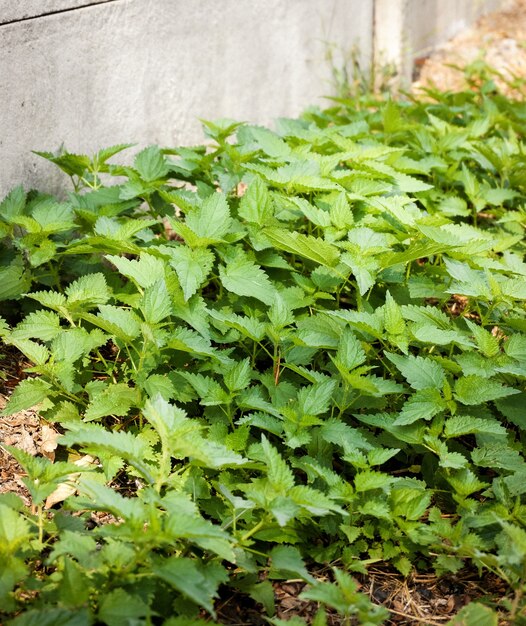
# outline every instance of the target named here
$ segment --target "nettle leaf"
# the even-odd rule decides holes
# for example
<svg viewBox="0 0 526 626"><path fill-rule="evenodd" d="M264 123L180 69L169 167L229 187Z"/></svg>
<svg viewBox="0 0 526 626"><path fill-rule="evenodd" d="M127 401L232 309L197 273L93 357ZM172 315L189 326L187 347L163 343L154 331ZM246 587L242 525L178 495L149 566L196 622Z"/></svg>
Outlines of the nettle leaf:
<svg viewBox="0 0 526 626"><path fill-rule="evenodd" d="M7 416L23 410L32 408L47 398L52 392L51 385L42 379L30 378L21 381L14 390L6 406L0 413Z"/></svg>
<svg viewBox="0 0 526 626"><path fill-rule="evenodd" d="M134 165L143 180L150 182L157 180L164 177L168 173L169 167L164 156L157 146L149 146L136 155L134 161Z"/></svg>
<svg viewBox="0 0 526 626"><path fill-rule="evenodd" d="M410 355L405 357L392 353L384 352L387 357L400 371L409 384L415 389L419 390L432 388L441 390L445 381L445 372L442 366L438 363L430 358Z"/></svg>
<svg viewBox="0 0 526 626"><path fill-rule="evenodd" d="M463 404L468 405L476 405L520 393L519 389L514 389L503 385L495 379L489 379L474 375L469 375L461 378L456 381L454 390L456 399Z"/></svg>
<svg viewBox="0 0 526 626"><path fill-rule="evenodd" d="M399 306L391 295L388 290L386 293L386 301L383 309L384 315L384 327L387 332L392 335L399 335L404 333L406 329L406 325L402 313L400 306Z"/></svg>
<svg viewBox="0 0 526 626"><path fill-rule="evenodd" d="M23 321L17 325L11 334L11 338L19 340L26 339L39 339L43 341L50 341L54 338L61 332L60 323L60 317L49 311L41 310L30 313L26 316Z"/></svg>
<svg viewBox="0 0 526 626"><path fill-rule="evenodd" d="M264 271L257 265L244 256L240 256L223 266L219 266L219 274L221 282L226 289L240 296L254 297L266 304L270 306L273 302L276 295L275 288Z"/></svg>
<svg viewBox="0 0 526 626"><path fill-rule="evenodd" d="M229 208L225 195L220 193L213 193L204 200L201 206L193 208L187 212L185 223L198 237L212 241L221 241L224 236L229 230L232 222Z"/></svg>
<svg viewBox="0 0 526 626"><path fill-rule="evenodd" d="M255 177L242 197L239 204L238 215L248 222L262 227L272 223L274 214L272 198L265 184L260 177Z"/></svg>
<svg viewBox="0 0 526 626"><path fill-rule="evenodd" d="M165 246L163 250L170 254L170 265L174 268L184 293L184 297L186 301L197 292L211 271L215 258L214 254L209 250L202 248L190 248L181 244L180 246L169 248Z"/></svg>
<svg viewBox="0 0 526 626"><path fill-rule="evenodd" d="M61 439L61 443L65 445L80 445L86 450L98 454L109 454L125 460L140 472L149 483L154 483L149 466L143 461L151 456L150 446L145 439L123 431L109 431L98 425L84 424L66 433ZM101 488L104 486L94 482L90 486L90 490ZM106 493L109 498L113 492L116 496L120 495L108 488ZM130 500L129 506L133 506L133 499L123 499L126 501ZM86 493L87 488L85 482L82 486ZM100 498L102 494L98 493L96 497Z"/></svg>
<svg viewBox="0 0 526 626"><path fill-rule="evenodd" d="M68 308L77 306L85 309L93 307L100 304L104 304L110 299L110 293L104 275L100 273L90 274L81 277L69 285L66 290Z"/></svg>
<svg viewBox="0 0 526 626"><path fill-rule="evenodd" d="M217 320L228 327L237 330L254 341L259 341L265 336L265 325L254 317L243 316L232 313L224 313L213 309L209 309L208 312L213 319Z"/></svg>
<svg viewBox="0 0 526 626"><path fill-rule="evenodd" d="M233 364L226 372L223 376L225 384L230 391L233 392L247 388L250 384L253 373L250 364L250 360L247 358Z"/></svg>
<svg viewBox="0 0 526 626"><path fill-rule="evenodd" d="M348 370L352 370L361 365L366 361L366 355L361 343L350 329L344 327L340 340L336 356L333 360L337 366L340 366Z"/></svg>
<svg viewBox="0 0 526 626"><path fill-rule="evenodd" d="M319 264L330 267L336 265L339 257L339 252L337 248L331 244L319 238L302 234L296 231L290 232L284 229L272 228L266 228L262 231L268 239L279 249L292 254L296 254Z"/></svg>
<svg viewBox="0 0 526 626"><path fill-rule="evenodd" d="M517 360L522 362L526 362L526 335L518 333L511 336L504 344L504 349L506 354L510 357Z"/></svg>
<svg viewBox="0 0 526 626"><path fill-rule="evenodd" d="M333 380L326 380L307 387L302 387L298 393L297 399L299 410L306 415L319 415L328 411L333 392L337 382Z"/></svg>
<svg viewBox="0 0 526 626"><path fill-rule="evenodd" d="M213 599L218 597L218 588L221 583L225 583L228 579L228 575L225 569L217 563L210 563L202 564L192 559L184 557L172 557L158 561L153 568L153 573L166 582L199 606L203 607L215 618Z"/></svg>
<svg viewBox="0 0 526 626"><path fill-rule="evenodd" d="M488 331L467 319L465 321L473 334L478 347L485 357L491 358L497 356L500 352L500 348L499 341Z"/></svg>
<svg viewBox="0 0 526 626"><path fill-rule="evenodd" d="M145 321L154 325L171 315L172 309L171 298L166 285L165 281L161 279L150 285L145 290L140 303L140 308L144 316Z"/></svg>
<svg viewBox="0 0 526 626"><path fill-rule="evenodd" d="M16 217L22 214L26 204L26 194L21 184L20 186L14 187L4 198L0 204L0 218L8 222L12 220L12 218Z"/></svg>
<svg viewBox="0 0 526 626"><path fill-rule="evenodd" d="M138 403L140 396L139 390L130 387L124 383L118 383L114 384L110 384L94 396L85 411L84 416L84 421L92 421L108 415L121 416L127 415L131 407Z"/></svg>
<svg viewBox="0 0 526 626"><path fill-rule="evenodd" d="M165 278L165 265L163 260L148 253L141 253L138 259L135 260L113 255L106 255L106 259L116 266L119 272L123 275L132 280L142 289L148 287L157 281Z"/></svg>
<svg viewBox="0 0 526 626"><path fill-rule="evenodd" d="M421 419L426 420L430 420L436 415L444 411L447 405L438 389L434 388L424 388L411 395L402 408L401 412L394 422L394 426L411 424L416 421Z"/></svg>
<svg viewBox="0 0 526 626"><path fill-rule="evenodd" d="M277 546L270 552L271 566L269 574L269 578L279 578L298 577L308 582L315 583L314 577L309 574L299 550L293 546Z"/></svg>
<svg viewBox="0 0 526 626"><path fill-rule="evenodd" d="M506 428L500 424L497 420L480 418L464 415L457 415L446 420L444 431L444 437L449 438L460 437L469 434L488 433L498 435L506 435Z"/></svg>
<svg viewBox="0 0 526 626"><path fill-rule="evenodd" d="M268 468L267 479L274 489L279 493L286 494L294 487L295 481L292 471L285 461L274 447L270 444L265 436L261 437L261 445L264 461Z"/></svg>

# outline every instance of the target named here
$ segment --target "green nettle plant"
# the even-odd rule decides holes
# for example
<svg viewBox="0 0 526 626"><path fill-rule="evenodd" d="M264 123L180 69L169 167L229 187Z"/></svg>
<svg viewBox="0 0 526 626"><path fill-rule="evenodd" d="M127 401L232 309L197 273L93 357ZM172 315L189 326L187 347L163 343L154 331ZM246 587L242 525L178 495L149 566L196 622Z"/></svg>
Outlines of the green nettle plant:
<svg viewBox="0 0 526 626"><path fill-rule="evenodd" d="M238 589L262 603L271 623L285 624L273 616L272 580L299 578L307 583L303 598L321 603L315 623L326 624L325 609L338 612L346 624L382 624L389 614L358 591L351 573L365 573L370 563L389 563L405 576L415 567L454 573L469 564L498 575L512 590L503 607L519 625L526 583L526 387L526 265L524 261L526 162L524 105L488 93L432 94L432 101L337 100L329 110L310 109L299 119L278 119L276 131L226 120L205 123L209 146L141 150L130 167L107 163L127 145L103 150L94 156L40 153L72 177L74 189L65 202L35 191L13 190L0 204L2 337L32 364L8 401L5 416L38 404L42 416L62 432L56 463L4 445L24 469L32 507L13 494L0 495L0 613L6 625L156 624L197 626L215 619L215 599ZM464 611L467 619L496 625L497 614L476 603ZM313 577L318 563L333 566L332 582Z"/></svg>

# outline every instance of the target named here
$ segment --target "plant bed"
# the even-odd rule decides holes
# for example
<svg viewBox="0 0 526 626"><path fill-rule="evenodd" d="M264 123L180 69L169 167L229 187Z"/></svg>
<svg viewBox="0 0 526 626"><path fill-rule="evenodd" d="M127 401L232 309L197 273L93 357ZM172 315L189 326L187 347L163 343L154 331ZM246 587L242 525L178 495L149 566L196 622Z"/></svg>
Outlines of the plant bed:
<svg viewBox="0 0 526 626"><path fill-rule="evenodd" d="M310 109L299 119L278 119L276 131L226 120L205 123L207 147L141 150L131 166L108 164L127 145L106 149L93 156L41 153L71 176L74 188L66 203L35 191L13 190L0 206L2 335L7 351L19 350L28 366L3 411L4 417L38 406L43 423L61 435L49 457L3 445L24 470L29 505L13 492L0 494L0 611L5 624L90 625L225 623L228 603L245 596L249 622L255 610L272 624L284 624L283 598L302 606L290 624L432 623L461 611L451 624L510 621L521 625L526 578L525 437L526 314L524 106L487 89L480 93L428 94L433 102L337 99L329 110ZM370 578L373 571L398 572L399 578L424 576L491 577L491 588L456 601L440 616L388 601ZM503 590L501 600L472 601L497 588Z"/></svg>

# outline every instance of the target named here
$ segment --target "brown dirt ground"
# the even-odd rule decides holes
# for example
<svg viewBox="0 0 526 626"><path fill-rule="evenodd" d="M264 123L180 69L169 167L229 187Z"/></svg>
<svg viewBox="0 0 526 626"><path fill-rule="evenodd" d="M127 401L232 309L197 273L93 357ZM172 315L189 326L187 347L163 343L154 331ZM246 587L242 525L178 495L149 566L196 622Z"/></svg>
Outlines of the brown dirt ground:
<svg viewBox="0 0 526 626"><path fill-rule="evenodd" d="M526 0L513 0L503 11L485 16L474 26L444 45L428 58L418 63L419 77L413 86L415 93L427 86L454 91L469 87L462 68L482 58L501 75L495 81L501 90L511 96L524 95L513 83L516 78L526 78ZM358 577L363 592L390 610L391 614L388 624L399 626L443 625L466 604L481 597L501 598L509 592L498 578L486 575L481 579L474 570L465 570L456 575L438 578L433 574L414 573L406 579L389 569L379 567L370 569L367 577ZM16 446L33 455L43 455L54 461L57 432L39 417L37 409L30 409L5 418L0 416L0 443ZM267 624L258 605L245 597L234 594L222 599L217 608L220 623L232 626L246 626ZM293 580L274 584L277 617L284 619L299 616L310 619L316 611L316 604L298 598L304 586L303 582ZM0 352L4 355L0 363L0 410L4 408L8 397L16 383L23 377L24 364L17 353L8 347L2 346ZM0 493L15 492L29 505L29 494L23 483L23 470L6 450L0 447ZM342 623L336 616L329 616L330 626ZM328 575L321 570L316 574L321 580Z"/></svg>
<svg viewBox="0 0 526 626"><path fill-rule="evenodd" d="M417 92L428 86L435 87L443 91L458 91L470 86L462 69L479 60L483 60L501 75L494 78L496 84L502 92L509 96L524 98L526 93L520 82L526 80L526 0L508 0L501 11L489 14L479 19L477 23L440 47L429 58L417 60L418 79L413 85L413 90Z"/></svg>

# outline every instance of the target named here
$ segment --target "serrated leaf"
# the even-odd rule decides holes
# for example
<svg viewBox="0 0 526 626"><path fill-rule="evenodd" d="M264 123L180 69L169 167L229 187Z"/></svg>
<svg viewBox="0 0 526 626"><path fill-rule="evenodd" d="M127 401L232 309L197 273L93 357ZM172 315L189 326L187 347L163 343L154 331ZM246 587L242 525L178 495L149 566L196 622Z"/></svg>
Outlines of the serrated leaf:
<svg viewBox="0 0 526 626"><path fill-rule="evenodd" d="M458 401L466 405L476 405L520 393L519 390L504 386L495 379L489 379L474 375L468 375L457 380L455 384L455 396Z"/></svg>
<svg viewBox="0 0 526 626"><path fill-rule="evenodd" d="M166 285L165 281L162 279L148 286L145 290L140 303L140 307L146 322L154 325L159 323L167 317L171 315L172 309L171 298Z"/></svg>
<svg viewBox="0 0 526 626"><path fill-rule="evenodd" d="M84 413L84 421L92 421L108 415L121 416L127 415L128 411L139 400L139 393L124 383L109 384L104 390L94 396Z"/></svg>
<svg viewBox="0 0 526 626"><path fill-rule="evenodd" d="M261 178L257 177L250 184L247 190L241 199L239 204L238 215L248 222L262 226L269 224L273 218L273 206L271 197L267 187Z"/></svg>
<svg viewBox="0 0 526 626"><path fill-rule="evenodd" d="M229 207L224 195L220 193L213 193L204 200L201 206L193 209L187 212L185 223L198 237L212 241L220 241L228 231L231 225L231 220Z"/></svg>
<svg viewBox="0 0 526 626"><path fill-rule="evenodd" d="M262 436L261 443L264 460L268 468L267 479L272 486L278 493L285 494L294 486L295 482L293 474L290 468L278 452L268 441L265 436Z"/></svg>
<svg viewBox="0 0 526 626"><path fill-rule="evenodd" d="M12 337L16 339L39 339L43 341L50 341L61 332L60 325L60 317L50 311L41 310L30 313L26 316L23 321L18 324L13 331Z"/></svg>
<svg viewBox="0 0 526 626"><path fill-rule="evenodd" d="M445 372L441 365L429 358L411 355L404 357L393 353L385 352L387 357L400 371L409 384L415 389L419 390L432 388L441 390L445 380Z"/></svg>
<svg viewBox="0 0 526 626"><path fill-rule="evenodd" d="M498 340L489 332L480 326L467 319L465 321L473 334L478 347L485 357L491 358L497 356L500 351L500 346Z"/></svg>
<svg viewBox="0 0 526 626"><path fill-rule="evenodd" d="M229 580L225 569L216 563L201 564L192 559L183 557L171 557L161 561L153 567L154 574L162 579L198 605L203 607L215 618L213 599L218 595L217 590L220 584Z"/></svg>
<svg viewBox="0 0 526 626"><path fill-rule="evenodd" d="M330 402L336 383L334 380L326 380L310 386L301 388L297 395L299 410L306 415L319 415L328 411Z"/></svg>
<svg viewBox="0 0 526 626"><path fill-rule="evenodd" d="M339 252L337 248L331 244L321 239L314 237L305 235L296 231L290 232L284 229L272 228L266 228L262 231L268 239L279 249L297 255L315 262L321 265L329 266L333 266L337 263L339 256Z"/></svg>
<svg viewBox="0 0 526 626"><path fill-rule="evenodd" d="M157 281L165 278L165 266L163 260L147 253L141 253L139 259L133 260L123 257L111 255L106 255L106 259L116 266L119 272L128 278L132 279L138 286L144 289Z"/></svg>
<svg viewBox="0 0 526 626"><path fill-rule="evenodd" d="M388 290L386 293L386 299L383 311L384 311L384 325L387 332L392 335L400 335L404 333L406 328L405 322L403 318L401 309Z"/></svg>
<svg viewBox="0 0 526 626"><path fill-rule="evenodd" d="M17 386L10 397L6 406L0 413L7 416L23 410L31 408L40 403L50 395L51 389L50 384L41 379L28 378L21 381Z"/></svg>
<svg viewBox="0 0 526 626"><path fill-rule="evenodd" d="M103 596L99 609L98 614L99 619L109 626L128 626L149 614L149 607L137 594L131 595L121 588L118 588Z"/></svg>
<svg viewBox="0 0 526 626"><path fill-rule="evenodd" d="M226 289L240 296L246 296L256 298L269 306L273 303L276 292L275 288L270 281L266 273L257 265L245 257L241 256L234 260L219 268L219 274L221 282Z"/></svg>
<svg viewBox="0 0 526 626"><path fill-rule="evenodd" d="M271 567L268 578L298 577L313 584L316 580L310 575L306 568L298 548L291 546L275 546L270 553Z"/></svg>
<svg viewBox="0 0 526 626"><path fill-rule="evenodd" d="M446 420L444 431L444 436L447 438L460 437L468 434L489 433L497 435L506 435L506 429L496 420L479 418L466 415L457 415Z"/></svg>
<svg viewBox="0 0 526 626"><path fill-rule="evenodd" d="M180 282L184 295L186 301L196 292L206 279L211 270L215 258L213 253L207 249L199 248L192 248L182 245L177 247L167 248L163 248L171 255L170 264L175 270Z"/></svg>
<svg viewBox="0 0 526 626"><path fill-rule="evenodd" d="M134 161L134 165L142 178L147 182L151 182L164 177L168 172L169 168L165 158L157 146L149 146L136 155Z"/></svg>
<svg viewBox="0 0 526 626"><path fill-rule="evenodd" d="M424 388L411 395L408 400L404 404L400 413L394 422L394 425L399 426L410 424L421 419L428 421L445 409L446 405L438 389L434 388Z"/></svg>
<svg viewBox="0 0 526 626"><path fill-rule="evenodd" d="M366 356L361 343L350 329L344 328L341 336L336 355L335 363L342 366L348 370L352 370L362 364L366 361Z"/></svg>

